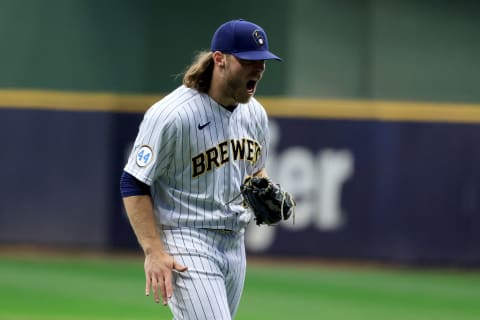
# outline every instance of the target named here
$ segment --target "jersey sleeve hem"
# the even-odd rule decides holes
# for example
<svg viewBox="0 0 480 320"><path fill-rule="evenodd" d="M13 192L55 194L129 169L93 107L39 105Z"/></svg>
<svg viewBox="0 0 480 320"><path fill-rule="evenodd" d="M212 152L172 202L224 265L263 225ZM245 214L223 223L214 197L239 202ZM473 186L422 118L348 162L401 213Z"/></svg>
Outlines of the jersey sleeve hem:
<svg viewBox="0 0 480 320"><path fill-rule="evenodd" d="M152 179L139 173L132 169L127 167L125 167L124 170L126 172L134 177L138 180L150 186L152 185L153 181Z"/></svg>

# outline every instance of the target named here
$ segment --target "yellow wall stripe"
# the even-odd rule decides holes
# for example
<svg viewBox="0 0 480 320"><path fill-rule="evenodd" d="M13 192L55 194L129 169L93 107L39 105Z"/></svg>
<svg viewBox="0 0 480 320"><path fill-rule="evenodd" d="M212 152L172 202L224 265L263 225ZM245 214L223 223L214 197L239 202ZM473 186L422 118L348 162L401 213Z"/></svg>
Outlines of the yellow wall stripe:
<svg viewBox="0 0 480 320"><path fill-rule="evenodd" d="M269 113L276 116L317 118L371 120L390 121L454 122L473 123L480 123L480 105L468 104L454 104L386 101L368 100L363 101L359 100L335 100L278 98L267 98L263 99L259 99L266 107Z"/></svg>
<svg viewBox="0 0 480 320"><path fill-rule="evenodd" d="M103 92L84 92L53 91L35 90L0 90L0 107L6 108L7 107L33 109L40 109L66 111L104 111L127 112L144 112L149 106L162 97L161 95L144 95L122 94Z"/></svg>
<svg viewBox="0 0 480 320"><path fill-rule="evenodd" d="M457 104L383 101L371 100L336 100L272 97L258 97L259 101L261 101L271 116L302 118L348 119L359 120L402 121L472 123L480 123L480 105L472 104ZM66 111L78 111L134 112L138 113L143 112L155 102L162 98L162 95L121 94L104 92L78 92L35 90L25 90L13 89L11 90L0 90L0 108L35 109Z"/></svg>

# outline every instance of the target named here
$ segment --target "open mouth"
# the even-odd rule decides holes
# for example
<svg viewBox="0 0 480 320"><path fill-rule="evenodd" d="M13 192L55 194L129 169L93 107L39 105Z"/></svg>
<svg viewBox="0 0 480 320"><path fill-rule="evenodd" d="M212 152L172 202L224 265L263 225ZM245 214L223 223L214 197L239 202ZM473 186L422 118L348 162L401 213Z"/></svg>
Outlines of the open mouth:
<svg viewBox="0 0 480 320"><path fill-rule="evenodd" d="M258 81L253 80L249 80L246 85L247 91L248 93L252 94L254 93L257 82Z"/></svg>

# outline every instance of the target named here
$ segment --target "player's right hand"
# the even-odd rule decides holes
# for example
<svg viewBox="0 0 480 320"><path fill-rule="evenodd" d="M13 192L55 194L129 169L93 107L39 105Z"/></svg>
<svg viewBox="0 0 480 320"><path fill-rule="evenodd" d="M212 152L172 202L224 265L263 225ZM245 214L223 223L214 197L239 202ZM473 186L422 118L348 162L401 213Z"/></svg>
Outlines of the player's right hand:
<svg viewBox="0 0 480 320"><path fill-rule="evenodd" d="M153 289L155 303L160 303L160 292L162 297L163 305L167 305L168 301L171 297L173 293L172 278L172 271L183 272L189 269L179 263L170 255L164 252L160 253L153 253L146 255L144 265L146 280L146 289L145 293L148 297L150 294L150 290Z"/></svg>

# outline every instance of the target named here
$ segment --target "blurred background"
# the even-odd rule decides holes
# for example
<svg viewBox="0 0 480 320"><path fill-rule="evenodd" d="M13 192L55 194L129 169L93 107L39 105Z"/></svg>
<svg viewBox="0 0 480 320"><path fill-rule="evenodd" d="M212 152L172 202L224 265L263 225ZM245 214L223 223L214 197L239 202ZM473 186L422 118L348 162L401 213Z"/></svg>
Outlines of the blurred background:
<svg viewBox="0 0 480 320"><path fill-rule="evenodd" d="M298 201L295 224L289 221L275 228L249 227L246 243L250 256L336 259L387 262L409 265L480 267L480 7L479 1L347 0L205 1L103 0L0 0L0 182L0 246L7 248L27 246L101 251L138 252L139 248L125 216L119 194L118 180L145 109L181 83L181 73L199 50L208 49L213 32L222 22L239 17L260 24L268 33L271 51L285 59L282 63L270 62L256 95L271 116L272 152L267 169L273 178L292 191Z"/></svg>
<svg viewBox="0 0 480 320"><path fill-rule="evenodd" d="M267 167L271 177L293 193L298 202L296 218L273 228L249 226L246 241L250 261L272 261L285 269L250 265L245 292L238 319L290 319L301 315L312 320L321 314L330 319L479 319L479 273L469 273L480 265L480 2L472 0L277 0L273 1L45 0L0 0L0 265L0 319L149 319L160 312L143 301L141 252L127 220L119 194L119 179L145 109L182 83L180 75L197 51L209 48L211 37L220 23L240 17L261 25L267 31L271 50L285 61L268 63L256 95L270 114L271 153ZM392 274L358 268L362 263L463 271L457 274ZM93 262L78 254L73 262L45 262L54 251L57 258L72 253L130 254L139 259L131 262L111 258ZM338 271L338 263L354 264L352 273ZM304 261L315 261L310 270L298 269ZM24 253L31 258L23 260L18 255Z"/></svg>

